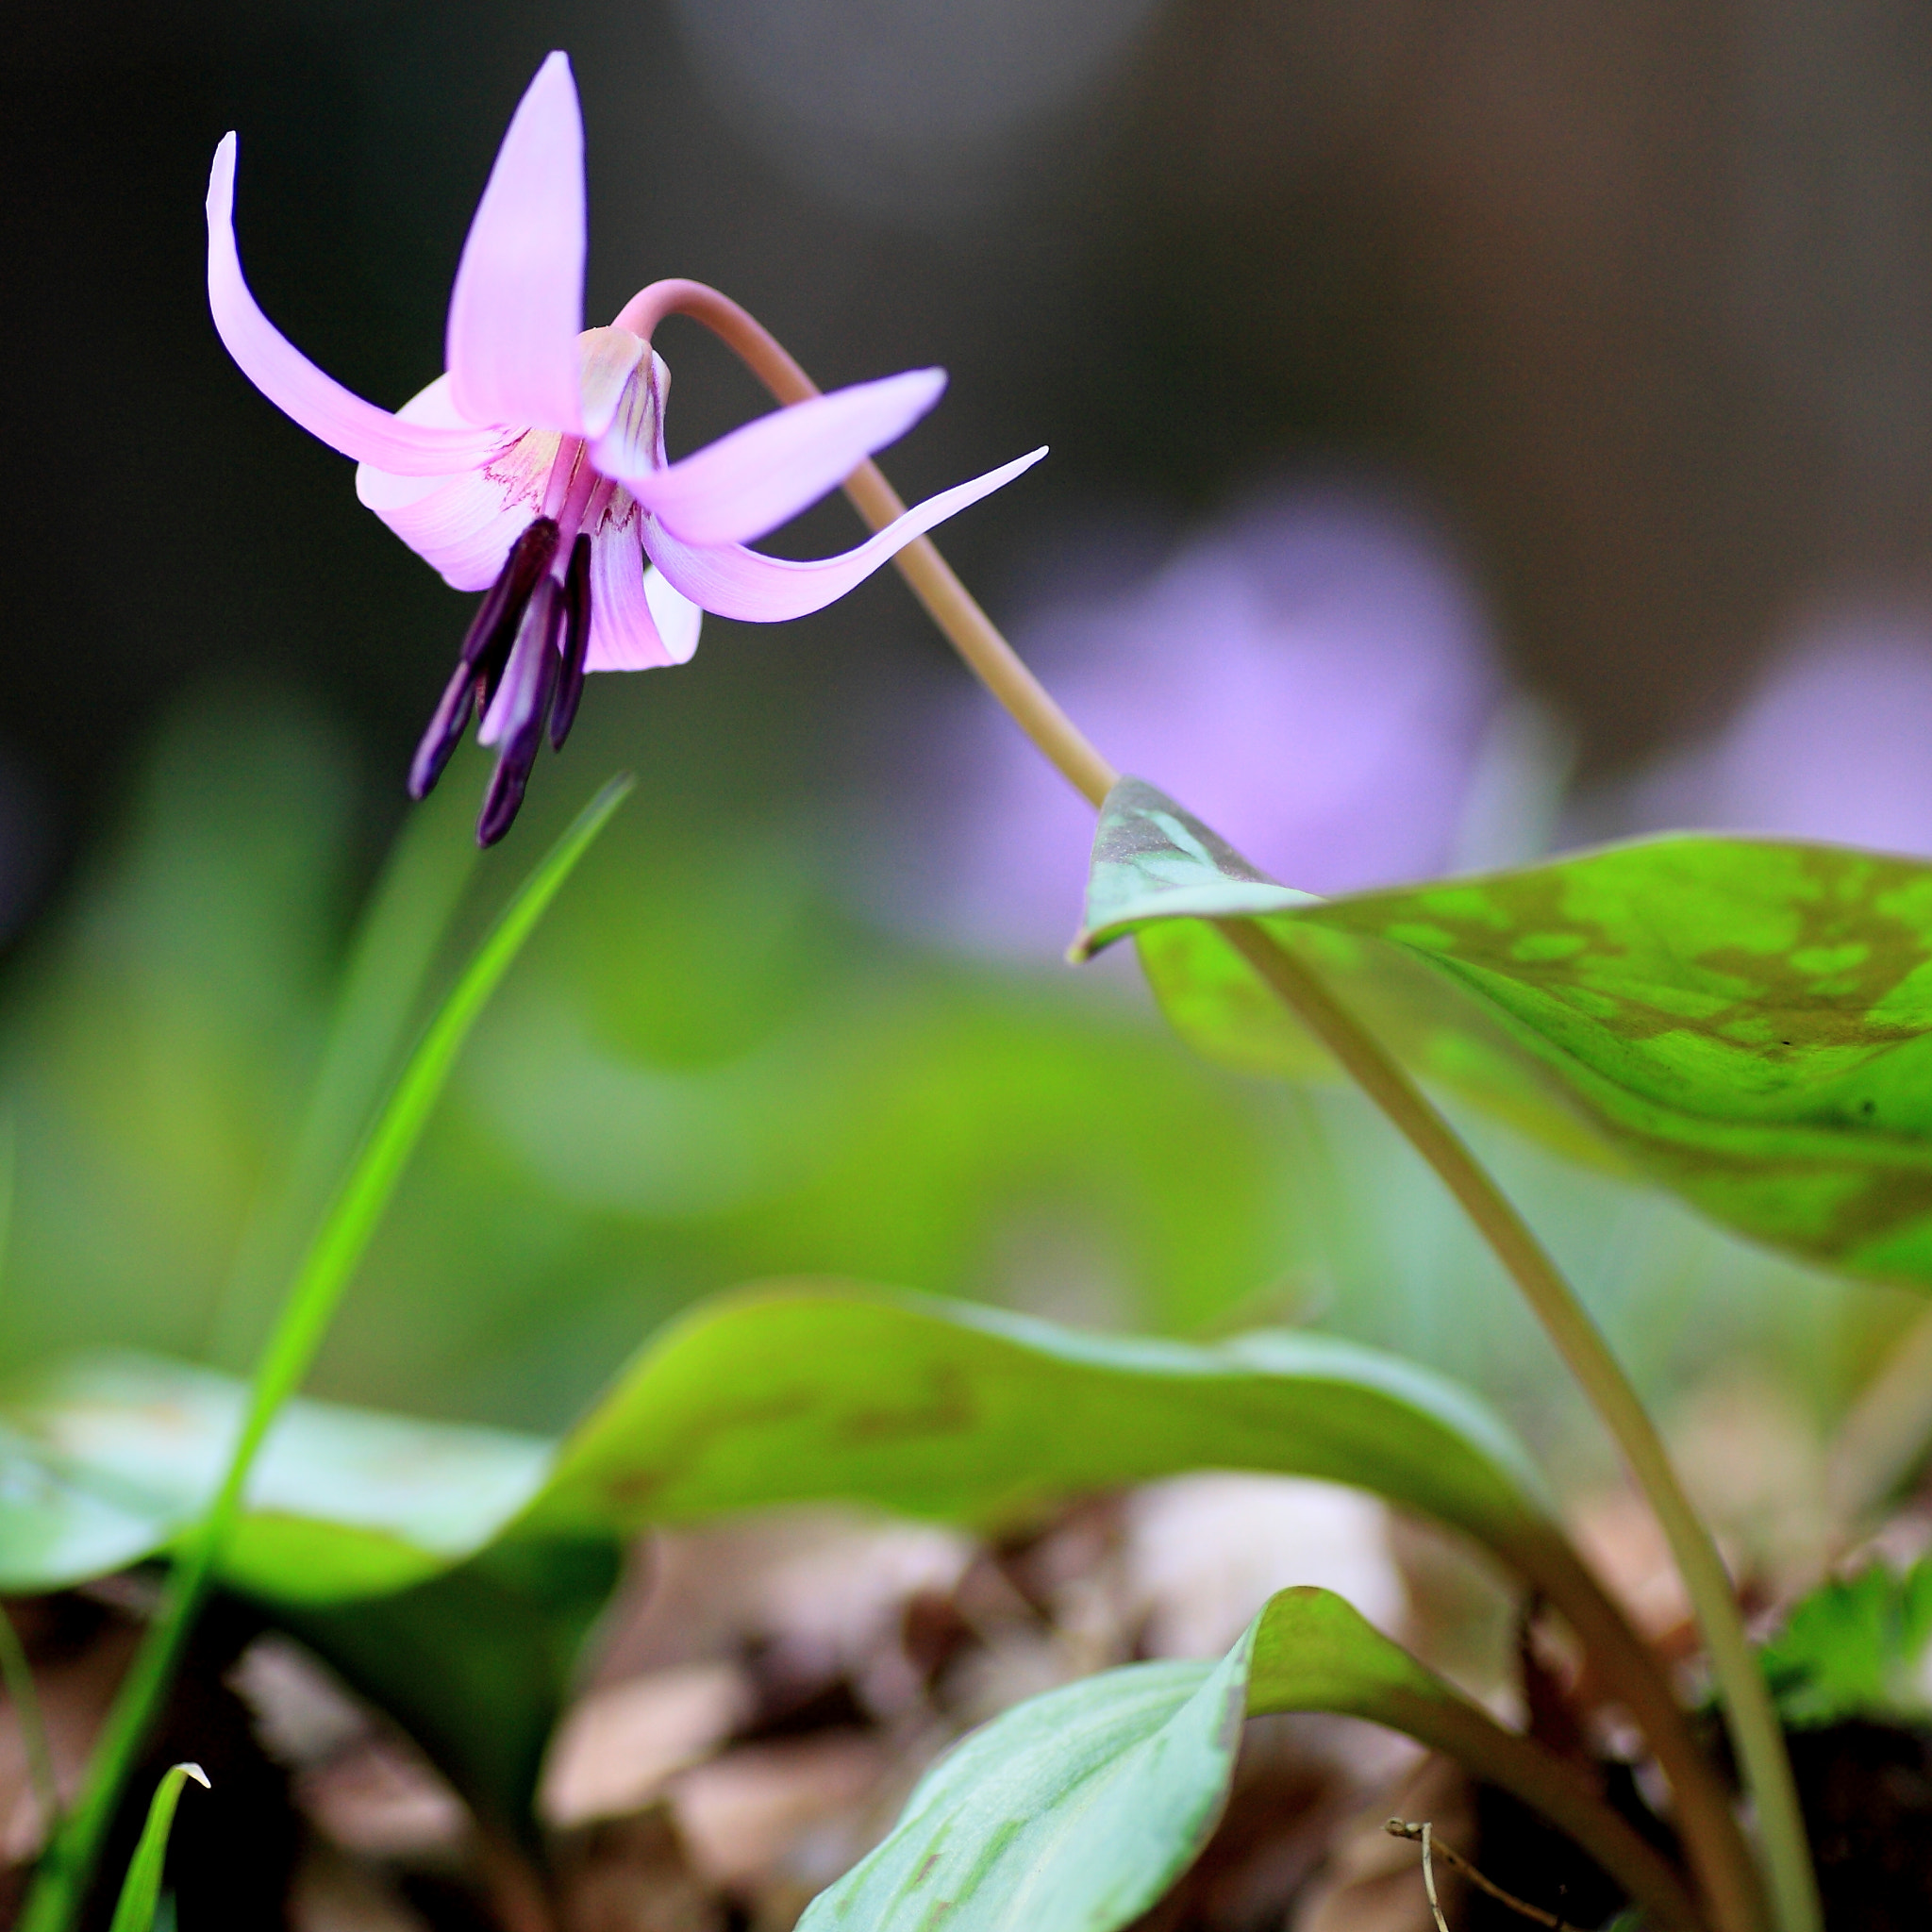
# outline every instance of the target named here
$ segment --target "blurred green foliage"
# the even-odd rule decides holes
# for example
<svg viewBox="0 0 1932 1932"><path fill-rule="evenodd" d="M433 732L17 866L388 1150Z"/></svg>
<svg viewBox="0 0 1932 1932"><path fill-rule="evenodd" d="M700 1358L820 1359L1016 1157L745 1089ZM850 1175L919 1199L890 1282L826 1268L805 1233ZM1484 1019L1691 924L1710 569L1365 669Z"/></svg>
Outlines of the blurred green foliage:
<svg viewBox="0 0 1932 1932"><path fill-rule="evenodd" d="M1271 1099L1203 1069L1137 1006L1082 986L951 960L866 930L841 904L824 826L680 808L647 786L563 897L483 1024L331 1344L321 1380L330 1391L405 1408L547 1424L561 1423L651 1325L701 1293L767 1274L834 1273L1009 1301L1101 1324L1171 1329L1209 1325L1286 1267L1284 1155ZM0 1040L20 1143L19 1213L0 1329L8 1359L108 1343L236 1356L261 1318L222 1320L220 1305L254 1206L289 1163L366 865L353 768L312 717L233 696L184 712L153 754L121 840L16 971ZM455 860L467 838L478 765L459 762L430 807ZM544 774L547 808L559 815L606 773L601 747ZM511 871L484 862L460 924L479 924Z"/></svg>
<svg viewBox="0 0 1932 1932"><path fill-rule="evenodd" d="M1796 1728L1834 1724L1850 1719L1923 1721L1932 1704L1932 1689L1925 1680L1926 1655L1932 1643L1932 1561L1923 1559L1900 1573L1879 1560L1852 1577L1827 1579L1793 1607L1777 1635L1761 1649L1760 1660L1785 1724Z"/></svg>
<svg viewBox="0 0 1932 1932"><path fill-rule="evenodd" d="M715 746L642 760L641 790L563 894L478 1029L323 1358L319 1392L413 1412L554 1429L567 1421L652 1327L700 1295L768 1275L832 1274L991 1301L1085 1325L1192 1334L1309 1317L1472 1380L1509 1405L1535 1441L1566 1436L1574 1409L1543 1345L1435 1182L1349 1094L1254 1083L1195 1060L1127 977L976 961L884 931L855 910L853 823L797 785L741 783ZM260 1264L260 1204L285 1184L375 845L364 776L324 724L298 707L229 691L184 709L150 755L118 837L15 963L0 1012L0 1076L19 1138L18 1215L0 1313L0 1357L8 1361L109 1344L244 1364L280 1277ZM1748 1351L1768 1352L1815 1406L1839 1406L1911 1305L1890 1291L1829 1282L1730 1240L1659 1197L1472 1126L1653 1391ZM598 692L565 759L543 767L508 861L480 860L425 1001L520 871L607 774L639 756L641 679ZM414 864L458 879L483 763L466 752L416 824Z"/></svg>

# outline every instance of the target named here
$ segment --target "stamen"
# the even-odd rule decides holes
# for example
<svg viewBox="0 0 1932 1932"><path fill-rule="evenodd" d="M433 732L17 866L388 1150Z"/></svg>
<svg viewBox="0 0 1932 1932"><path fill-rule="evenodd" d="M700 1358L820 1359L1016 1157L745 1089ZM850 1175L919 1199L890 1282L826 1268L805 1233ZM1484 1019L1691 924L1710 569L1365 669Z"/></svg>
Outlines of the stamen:
<svg viewBox="0 0 1932 1932"><path fill-rule="evenodd" d="M497 583L464 640L463 656L473 665L479 683L479 711L488 713L533 593L546 576L558 544L559 530L554 519L543 517L532 522L513 546ZM504 593L494 612L488 608L499 588Z"/></svg>
<svg viewBox="0 0 1932 1932"><path fill-rule="evenodd" d="M565 618L564 591L554 578L546 576L536 590L504 675L503 711L495 732L502 748L485 797L475 834L480 846L492 845L507 833L520 808L530 772L542 740L545 720L558 681L561 635Z"/></svg>
<svg viewBox="0 0 1932 1932"><path fill-rule="evenodd" d="M512 545L498 577L478 608L466 633L459 656L461 663L475 665L483 659L501 632L505 655L530 597L554 556L559 532L555 519L541 517L532 522Z"/></svg>
<svg viewBox="0 0 1932 1932"><path fill-rule="evenodd" d="M564 617L561 659L557 691L549 720L549 736L554 750L560 750L572 725L580 702L585 680L591 612L590 570L592 540L581 532L575 541L564 581Z"/></svg>
<svg viewBox="0 0 1932 1932"><path fill-rule="evenodd" d="M458 667L440 699L413 758L408 780L408 796L420 801L435 785L470 722L473 704L479 694L486 710L533 592L546 573L558 542L558 526L553 520L539 518L527 526L511 548L499 575L476 611L462 641Z"/></svg>
<svg viewBox="0 0 1932 1932"><path fill-rule="evenodd" d="M468 662L459 662L436 708L412 759L407 782L409 798L420 802L433 788L468 726L478 684L474 669Z"/></svg>

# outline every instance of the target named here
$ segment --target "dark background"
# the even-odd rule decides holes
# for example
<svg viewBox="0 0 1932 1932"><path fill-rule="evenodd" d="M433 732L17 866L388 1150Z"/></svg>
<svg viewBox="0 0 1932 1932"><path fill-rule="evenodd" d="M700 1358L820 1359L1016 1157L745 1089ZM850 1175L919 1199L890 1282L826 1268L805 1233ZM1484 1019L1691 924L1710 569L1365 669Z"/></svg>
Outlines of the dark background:
<svg viewBox="0 0 1932 1932"><path fill-rule="evenodd" d="M947 548L991 601L1098 505L1188 515L1282 464L1368 459L1430 493L1493 603L1517 675L1576 720L1593 770L1716 720L1779 622L1818 596L1918 595L1931 470L1932 19L1897 0L1817 11L1774 1L1604 7L1437 0L1060 0L966 8L932 0L762 0L551 7L82 0L10 8L0 61L0 234L12 273L6 316L8 699L0 723L15 917L44 902L113 807L131 754L183 690L212 681L294 683L344 720L379 765L400 770L463 622L460 602L358 508L344 461L291 428L228 365L205 315L201 205L209 153L229 126L242 135L238 222L245 265L268 312L326 369L391 407L439 371L442 307L463 231L509 108L549 46L571 50L586 104L591 186L591 320L667 273L708 278L753 307L827 385L936 360L953 372L950 399L887 465L915 493L1049 441L1052 461L948 532ZM749 764L817 765L829 727L869 691L957 675L890 574L813 624L760 632L723 625L661 694ZM673 325L675 451L760 406L722 355ZM796 534L810 548L846 541L847 512L831 504Z"/></svg>

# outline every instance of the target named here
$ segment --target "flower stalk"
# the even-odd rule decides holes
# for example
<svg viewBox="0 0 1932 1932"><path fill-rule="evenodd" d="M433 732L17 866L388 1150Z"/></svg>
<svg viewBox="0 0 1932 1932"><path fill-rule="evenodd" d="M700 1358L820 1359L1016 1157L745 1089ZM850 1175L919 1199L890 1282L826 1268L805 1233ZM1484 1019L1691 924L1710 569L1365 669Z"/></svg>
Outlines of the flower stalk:
<svg viewBox="0 0 1932 1932"><path fill-rule="evenodd" d="M922 605L973 671L1048 759L1096 809L1121 776L1082 735L974 600L928 538L921 535L899 550L892 561ZM648 285L622 309L614 325L649 341L659 322L678 313L701 322L731 347L780 403L789 406L814 399L822 393L788 351L743 308L706 284L673 277ZM843 491L874 531L886 530L907 513L906 506L874 461L861 461L843 480Z"/></svg>
<svg viewBox="0 0 1932 1932"><path fill-rule="evenodd" d="M503 911L432 1019L371 1125L298 1266L255 1371L242 1423L214 1494L186 1535L174 1561L163 1599L96 1742L80 1799L48 1847L18 1923L18 1932L72 1932L85 1906L103 1848L129 1779L153 1733L242 1510L247 1481L272 1427L308 1373L475 1022L565 879L631 788L625 777L608 784L578 817Z"/></svg>
<svg viewBox="0 0 1932 1932"><path fill-rule="evenodd" d="M1631 1699L1678 1795L1680 1818L1713 1917L1724 1932L1757 1932L1766 1891L1774 1932L1823 1932L1816 1883L1783 1734L1748 1642L1734 1589L1708 1532L1689 1502L1657 1430L1595 1324L1540 1241L1450 1124L1369 1030L1304 966L1252 920L1216 921L1225 937L1438 1174L1520 1290L1610 1433L1660 1523L1693 1606L1762 1847L1765 1885L1761 1890L1709 1767L1689 1743L1680 1714L1663 1723L1654 1694ZM1053 700L924 536L900 550L895 566L958 654L1064 777L1097 809L1120 776ZM646 340L669 314L690 315L724 339L782 404L804 402L821 393L791 355L742 308L701 283L667 279L645 288L621 313L617 325ZM844 491L871 527L883 529L905 507L874 463L867 458L845 477Z"/></svg>

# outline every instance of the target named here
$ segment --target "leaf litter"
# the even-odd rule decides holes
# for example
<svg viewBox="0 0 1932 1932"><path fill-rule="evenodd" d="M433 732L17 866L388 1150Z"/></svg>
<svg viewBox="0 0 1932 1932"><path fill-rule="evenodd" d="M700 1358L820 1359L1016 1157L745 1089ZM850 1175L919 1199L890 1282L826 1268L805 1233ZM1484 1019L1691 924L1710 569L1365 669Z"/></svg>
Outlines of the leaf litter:
<svg viewBox="0 0 1932 1932"><path fill-rule="evenodd" d="M1548 1722L1525 1705L1508 1600L1456 1541L1355 1491L1300 1479L1205 1474L1087 1500L1005 1541L823 1506L764 1512L653 1537L637 1547L546 1765L539 1801L555 1868L555 1932L787 1932L810 1898L885 1836L919 1776L963 1733L1033 1694L1130 1660L1221 1653L1269 1591L1294 1581L1333 1587L1510 1721ZM1387 1837L1386 1819L1425 1819L1498 1884L1574 1924L1591 1924L1602 1876L1450 1765L1401 1739L1346 1720L1276 1716L1249 1723L1227 1810L1202 1857L1144 1922L1147 1932L1432 1932L1416 1847ZM256 1776L288 1815L278 1882L295 1932L467 1932L482 1925L529 1926L462 1801L410 1741L298 1644L236 1610L184 1680L183 1699L223 1699L245 1715ZM1676 1436L1754 1602L1786 1605L1828 1554L1777 1524L1735 1452L1740 1416L1751 1457L1791 1494L1810 1485L1816 1441L1789 1409L1738 1382L1706 1389L1680 1415ZM125 1666L144 1597L138 1576L11 1606L36 1666L63 1792ZM1799 1759L1860 1790L1895 1824L1932 1786L1924 1738L1866 1715L1860 1730L1821 1725ZM1574 1523L1635 1617L1669 1645L1678 1621L1644 1512L1611 1488L1574 1505ZM39 1839L22 1743L9 1708L0 1715L0 1824L8 1864L5 1919ZM1451 1932L1520 1924L1439 1858L1435 1874ZM1578 1668L1560 1638L1540 1625L1535 1652L1560 1707ZM1826 1879L1871 1853L1856 1819L1838 1818ZM1872 1547L1897 1559L1923 1513L1908 1504ZM1628 1742L1611 1727L1570 1735L1569 1748L1610 1757ZM1932 1878L1906 1872L1886 1881L1909 1891ZM1880 1586L1851 1586L1852 1615Z"/></svg>

